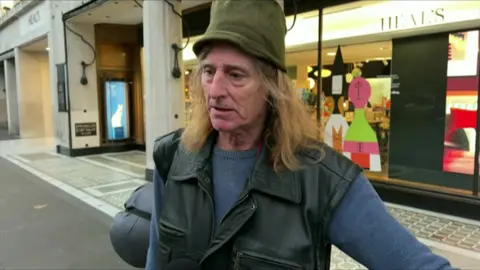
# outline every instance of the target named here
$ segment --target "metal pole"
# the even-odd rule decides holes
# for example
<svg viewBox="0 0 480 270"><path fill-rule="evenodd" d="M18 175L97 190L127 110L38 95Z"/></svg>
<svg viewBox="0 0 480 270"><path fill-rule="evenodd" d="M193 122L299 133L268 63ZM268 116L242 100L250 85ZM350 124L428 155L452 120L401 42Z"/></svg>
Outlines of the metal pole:
<svg viewBox="0 0 480 270"><path fill-rule="evenodd" d="M319 5L318 14L318 32L317 53L318 53L317 58L318 73L317 80L317 89L318 87L316 103L317 111L316 109L317 117L317 123L320 128L321 124L321 118L322 116L321 111L321 107L322 79L321 73L322 67L322 52L323 54L322 46L323 24L323 5L321 4Z"/></svg>

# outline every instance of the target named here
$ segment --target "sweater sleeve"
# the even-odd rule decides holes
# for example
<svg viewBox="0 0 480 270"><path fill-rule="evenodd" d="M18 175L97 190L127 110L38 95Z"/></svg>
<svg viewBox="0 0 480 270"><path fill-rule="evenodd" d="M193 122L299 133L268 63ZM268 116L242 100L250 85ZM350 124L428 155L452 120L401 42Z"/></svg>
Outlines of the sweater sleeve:
<svg viewBox="0 0 480 270"><path fill-rule="evenodd" d="M417 240L415 236L400 223L390 214L371 184L364 175L360 175L353 183L333 214L330 226L329 235L331 243L348 255L369 269L452 269L448 260L433 253L428 247Z"/></svg>
<svg viewBox="0 0 480 270"><path fill-rule="evenodd" d="M163 182L157 170L155 168L154 173L154 199L153 203L154 203L151 219L150 227L150 231L149 246L147 255L146 270L160 270L158 263L159 260L158 255L159 240L158 233L158 224L157 219L161 214L162 209L161 200L163 192Z"/></svg>

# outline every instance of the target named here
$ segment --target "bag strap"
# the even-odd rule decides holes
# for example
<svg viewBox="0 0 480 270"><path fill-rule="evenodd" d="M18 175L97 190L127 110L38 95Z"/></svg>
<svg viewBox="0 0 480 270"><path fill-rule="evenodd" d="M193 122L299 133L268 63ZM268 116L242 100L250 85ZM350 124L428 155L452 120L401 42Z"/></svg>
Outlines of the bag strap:
<svg viewBox="0 0 480 270"><path fill-rule="evenodd" d="M131 206L132 207L129 207L125 208L125 212L128 213L132 214L136 216L144 219L150 221L151 219L151 213L146 212L139 209Z"/></svg>

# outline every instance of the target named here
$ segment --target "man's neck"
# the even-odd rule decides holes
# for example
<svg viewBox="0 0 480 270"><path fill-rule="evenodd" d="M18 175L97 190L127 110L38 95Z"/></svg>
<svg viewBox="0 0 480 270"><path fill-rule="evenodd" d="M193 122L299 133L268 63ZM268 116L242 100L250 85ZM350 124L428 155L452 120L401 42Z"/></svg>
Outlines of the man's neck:
<svg viewBox="0 0 480 270"><path fill-rule="evenodd" d="M258 129L252 130L246 131L248 130L232 133L220 132L217 141L217 146L223 150L232 151L243 151L252 149L258 146L259 141L261 137L262 131L261 127Z"/></svg>

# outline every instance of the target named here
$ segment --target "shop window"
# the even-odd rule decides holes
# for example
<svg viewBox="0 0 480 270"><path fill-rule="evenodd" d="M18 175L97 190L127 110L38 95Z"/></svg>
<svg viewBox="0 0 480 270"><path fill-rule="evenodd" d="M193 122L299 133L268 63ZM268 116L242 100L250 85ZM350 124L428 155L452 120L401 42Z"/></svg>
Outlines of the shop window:
<svg viewBox="0 0 480 270"><path fill-rule="evenodd" d="M391 78L390 74L391 52L391 42L382 42L325 48L322 57L322 68L312 67L322 78L322 87L320 96L321 128L324 142L353 161L366 170L368 174L387 179L388 169L388 155L390 115Z"/></svg>
<svg viewBox="0 0 480 270"><path fill-rule="evenodd" d="M317 104L321 94L318 85L318 76L325 76L324 71L318 69L318 17L318 10L298 14L294 24L293 15L286 18L287 28L293 27L287 33L285 41L287 50L286 59L288 67L287 72L293 83L298 95L305 103L312 118L316 119L320 113Z"/></svg>
<svg viewBox="0 0 480 270"><path fill-rule="evenodd" d="M478 59L479 31L464 31L449 34L446 107L446 117L443 168L443 171L464 174L473 174L474 170L475 142L476 138L477 118L478 82L477 65Z"/></svg>

